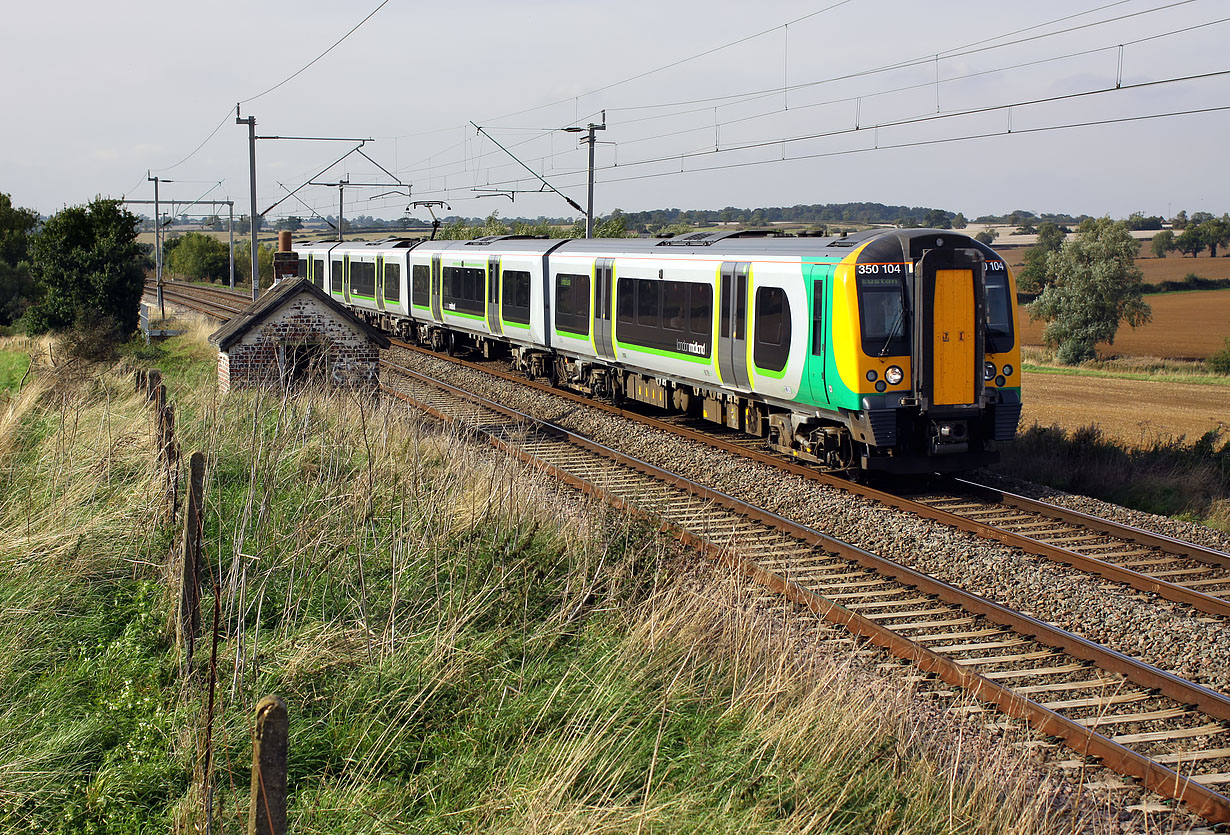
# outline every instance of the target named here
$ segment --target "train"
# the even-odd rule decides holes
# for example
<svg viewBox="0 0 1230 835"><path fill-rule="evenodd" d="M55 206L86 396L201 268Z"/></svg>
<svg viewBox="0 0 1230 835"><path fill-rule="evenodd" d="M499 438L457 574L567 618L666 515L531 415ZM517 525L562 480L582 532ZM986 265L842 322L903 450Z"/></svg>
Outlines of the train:
<svg viewBox="0 0 1230 835"><path fill-rule="evenodd" d="M386 333L437 350L506 358L523 373L590 396L692 415L761 438L773 449L822 469L856 475L960 472L995 461L994 442L1013 439L1021 411L1020 354L1015 278L1001 256L988 246L958 231L933 229L878 229L840 237L794 236L745 230L694 233L665 238L569 239L500 235L464 240L385 239L371 242L297 242L298 274Z"/></svg>

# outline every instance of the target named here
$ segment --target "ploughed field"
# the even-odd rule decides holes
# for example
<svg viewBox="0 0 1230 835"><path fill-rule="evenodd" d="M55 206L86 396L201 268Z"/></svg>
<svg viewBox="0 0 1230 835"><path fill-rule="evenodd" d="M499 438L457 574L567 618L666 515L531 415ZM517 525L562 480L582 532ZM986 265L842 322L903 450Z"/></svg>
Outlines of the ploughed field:
<svg viewBox="0 0 1230 835"><path fill-rule="evenodd" d="M1128 445L1148 444L1156 438L1177 438L1184 435L1189 443L1209 431L1221 427L1230 431L1230 387L1169 382L1024 372L1022 384L1023 407L1020 425L1023 429L1035 423L1045 426L1057 425L1069 431L1096 423L1107 436Z"/></svg>
<svg viewBox="0 0 1230 835"><path fill-rule="evenodd" d="M1230 289L1147 295L1145 299L1153 309L1153 321L1136 329L1120 326L1113 345L1098 344L1099 357L1107 357L1112 355L1172 358L1203 359L1224 348L1225 339L1230 336ZM1020 322L1023 345L1041 345L1043 326L1041 321L1032 321L1022 307Z"/></svg>

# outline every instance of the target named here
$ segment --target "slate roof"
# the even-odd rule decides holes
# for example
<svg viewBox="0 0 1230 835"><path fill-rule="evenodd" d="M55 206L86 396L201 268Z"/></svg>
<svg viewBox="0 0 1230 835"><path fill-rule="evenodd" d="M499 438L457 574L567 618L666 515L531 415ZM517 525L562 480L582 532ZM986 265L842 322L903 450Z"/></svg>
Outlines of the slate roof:
<svg viewBox="0 0 1230 835"><path fill-rule="evenodd" d="M368 338L383 348L388 348L391 343L386 336L373 328L306 278L298 278L292 281L283 281L237 314L209 337L209 342L224 352L251 329L261 323L284 304L303 293L310 295L330 309L342 319L352 324Z"/></svg>

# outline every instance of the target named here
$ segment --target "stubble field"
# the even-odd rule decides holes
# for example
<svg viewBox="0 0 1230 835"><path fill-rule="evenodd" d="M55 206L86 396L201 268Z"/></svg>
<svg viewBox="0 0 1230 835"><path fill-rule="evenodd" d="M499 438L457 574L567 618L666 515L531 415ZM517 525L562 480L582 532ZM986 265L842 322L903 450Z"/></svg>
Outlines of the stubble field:
<svg viewBox="0 0 1230 835"><path fill-rule="evenodd" d="M1033 372L1024 372L1022 386L1023 407L1020 427L1026 428L1036 423L1043 426L1057 425L1069 431L1095 424L1109 437L1129 446L1147 446L1155 440L1176 440L1182 437L1190 444L1212 429L1230 430L1230 387L1169 382L1092 377Z"/></svg>

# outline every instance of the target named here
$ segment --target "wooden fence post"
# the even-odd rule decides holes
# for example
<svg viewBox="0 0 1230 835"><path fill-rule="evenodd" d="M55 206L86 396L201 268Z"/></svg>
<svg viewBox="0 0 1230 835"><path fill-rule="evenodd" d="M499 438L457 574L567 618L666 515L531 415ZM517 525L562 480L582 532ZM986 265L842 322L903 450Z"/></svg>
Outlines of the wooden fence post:
<svg viewBox="0 0 1230 835"><path fill-rule="evenodd" d="M151 369L144 373L143 381L146 389L147 399L152 400L156 399L158 391L161 386L161 372L156 369ZM165 400L165 387L162 387L164 400Z"/></svg>
<svg viewBox="0 0 1230 835"><path fill-rule="evenodd" d="M185 650L184 667L185 673L191 673L195 640L199 634L201 617L200 606L200 581L202 565L203 515L204 495L204 454L198 451L190 455L189 466L190 473L185 508L184 526L180 551L182 558L180 603L177 624L182 645Z"/></svg>
<svg viewBox="0 0 1230 835"><path fill-rule="evenodd" d="M253 739L253 757L249 815L247 835L286 835L288 728L288 715L285 703L278 696L266 696L256 706L256 726Z"/></svg>

